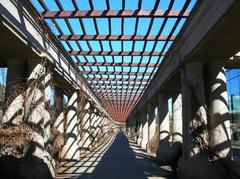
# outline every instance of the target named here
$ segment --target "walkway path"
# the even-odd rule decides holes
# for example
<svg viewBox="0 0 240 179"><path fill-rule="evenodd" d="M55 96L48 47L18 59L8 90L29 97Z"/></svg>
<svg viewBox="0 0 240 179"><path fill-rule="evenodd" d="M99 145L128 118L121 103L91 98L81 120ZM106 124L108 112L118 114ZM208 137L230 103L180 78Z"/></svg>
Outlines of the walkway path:
<svg viewBox="0 0 240 179"><path fill-rule="evenodd" d="M109 141L107 145L99 150L95 151L84 158L81 161L73 163L68 162L63 164L61 170L62 174L57 177L60 178L67 178L90 179L171 179L175 179L172 177L166 177L169 173L169 172L160 168L154 161L152 157L148 155L143 151L135 144L127 139L123 133L119 133L113 139Z"/></svg>

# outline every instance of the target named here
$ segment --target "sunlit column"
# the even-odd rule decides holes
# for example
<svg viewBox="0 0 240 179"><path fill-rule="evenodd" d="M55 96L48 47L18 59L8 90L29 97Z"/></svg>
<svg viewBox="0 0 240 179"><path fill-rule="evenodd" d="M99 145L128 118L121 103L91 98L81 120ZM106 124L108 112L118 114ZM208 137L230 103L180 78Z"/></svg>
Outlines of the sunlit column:
<svg viewBox="0 0 240 179"><path fill-rule="evenodd" d="M56 119L54 125L54 126L59 132L64 133L64 108L63 95L64 97L63 89L60 88L62 87L56 86L55 87L55 104L54 102L55 110L55 115Z"/></svg>
<svg viewBox="0 0 240 179"><path fill-rule="evenodd" d="M172 139L173 157L175 161L179 160L179 158L182 154L182 94L180 93L173 95L172 113L173 117L172 115Z"/></svg>
<svg viewBox="0 0 240 179"><path fill-rule="evenodd" d="M131 122L131 138L136 142L137 142L136 139L136 131L137 127L136 124L137 126L136 119L136 115L134 115L133 117L132 115Z"/></svg>
<svg viewBox="0 0 240 179"><path fill-rule="evenodd" d="M181 145L182 141L182 94L176 94L173 99L173 112L172 110L173 116L173 125L172 123L173 131L173 143L180 143Z"/></svg>
<svg viewBox="0 0 240 179"><path fill-rule="evenodd" d="M157 160L161 162L168 162L165 160L169 160L170 150L169 145L170 133L170 129L168 105L168 95L164 93L159 93L158 96L158 104L159 130L160 134L159 135L159 142L156 154Z"/></svg>
<svg viewBox="0 0 240 179"><path fill-rule="evenodd" d="M148 128L149 130L148 125L148 115L146 110L144 109L142 109L141 114L141 120L143 127L143 131L142 135L143 135L142 137L141 148L145 150L147 150L148 136Z"/></svg>
<svg viewBox="0 0 240 179"><path fill-rule="evenodd" d="M77 105L77 96L78 98L77 92L74 92L70 97L68 102L67 105L66 125L66 132L65 132L67 137L66 142L62 150L62 158L66 160L78 160L80 156L80 153L77 139L78 137L78 126Z"/></svg>
<svg viewBox="0 0 240 179"><path fill-rule="evenodd" d="M164 142L168 142L169 140L170 133L169 120L168 103L168 95L163 93L159 93L158 96L159 103L158 106L159 119L160 127L159 126L160 134L160 143Z"/></svg>
<svg viewBox="0 0 240 179"><path fill-rule="evenodd" d="M143 122L141 120L141 114L139 111L137 114L138 119L137 119L139 124L138 131L138 142L137 140L138 145L141 145L142 140L143 136Z"/></svg>
<svg viewBox="0 0 240 179"><path fill-rule="evenodd" d="M208 65L208 79L209 85L210 117L210 124L211 136L210 145L213 151L214 152L221 158L228 158L228 160L231 156L231 145L230 122L230 116L228 108L228 102L226 86L226 79L225 70L222 66L221 64L217 64L213 63Z"/></svg>
<svg viewBox="0 0 240 179"><path fill-rule="evenodd" d="M24 112L25 120L27 124L34 127L34 126L38 128L38 132L34 132L33 140L36 144L35 152L34 150L33 154L39 158L45 159L45 156L50 156L46 151L50 144L51 134L51 125L50 127L51 122L49 106L50 100L51 86L52 74L48 64L45 60L39 60L29 59L28 62L28 72L27 89L25 93Z"/></svg>
<svg viewBox="0 0 240 179"><path fill-rule="evenodd" d="M150 102L149 101L147 108L148 106L148 128L149 126L148 133L148 149L147 147L148 152L152 153L150 152L153 152L151 150L152 146L151 146L154 139L154 137L156 130L156 120L155 111L155 107L154 103Z"/></svg>
<svg viewBox="0 0 240 179"><path fill-rule="evenodd" d="M92 114L93 116L91 122L91 130L92 142L91 147L95 147L96 146L98 141L97 140L98 126L100 122L100 117L99 113L97 109L95 109L93 114Z"/></svg>
<svg viewBox="0 0 240 179"><path fill-rule="evenodd" d="M91 147L90 149L91 142L90 133L91 117L91 112L92 114L91 106L90 102L87 102L84 107L83 113L83 117L81 121L81 132L82 136L81 134L80 144L79 144L81 148L85 151L90 151Z"/></svg>

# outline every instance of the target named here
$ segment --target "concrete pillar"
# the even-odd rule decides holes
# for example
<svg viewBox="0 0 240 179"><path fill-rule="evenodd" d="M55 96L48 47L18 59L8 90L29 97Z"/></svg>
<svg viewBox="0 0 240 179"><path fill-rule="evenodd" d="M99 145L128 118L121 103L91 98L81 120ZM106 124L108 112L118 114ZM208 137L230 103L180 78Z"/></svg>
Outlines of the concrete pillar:
<svg viewBox="0 0 240 179"><path fill-rule="evenodd" d="M139 124L138 133L138 138L137 143L140 147L142 141L143 135L143 124L141 120L141 115L138 111L137 116L138 118L137 119Z"/></svg>
<svg viewBox="0 0 240 179"><path fill-rule="evenodd" d="M203 63L190 63L185 66L185 71L183 72L182 83L182 88L183 112L183 159L190 159L188 158L199 160L202 156L201 150L199 145L194 142L196 140L192 138L193 134L198 129L196 128L201 126L202 129L199 135L203 138L207 139L207 121L206 104L205 89L205 85L203 73Z"/></svg>
<svg viewBox="0 0 240 179"><path fill-rule="evenodd" d="M63 146L62 153L62 158L66 160L79 160L80 155L78 143L77 139L78 137L78 122L77 107L78 107L77 103L77 99L78 97L77 92L73 92L73 94L71 95L67 104L66 126L66 132L67 137L65 145Z"/></svg>
<svg viewBox="0 0 240 179"><path fill-rule="evenodd" d="M63 98L64 94L62 89L60 88L62 87L55 86L55 114L56 120L54 124L54 126L60 133L64 133L64 107Z"/></svg>
<svg viewBox="0 0 240 179"><path fill-rule="evenodd" d="M127 136L130 137L131 128L130 127L130 118L128 118L126 122L126 126Z"/></svg>
<svg viewBox="0 0 240 179"><path fill-rule="evenodd" d="M145 150L147 150L148 136L148 128L149 130L148 125L148 115L145 109L142 109L141 114L141 121L143 126L143 130L142 135L143 135L142 137L141 148Z"/></svg>
<svg viewBox="0 0 240 179"><path fill-rule="evenodd" d="M182 145L182 94L176 94L173 98L173 123L172 125L173 129L172 132L173 130L172 138L173 136L172 142L173 140L173 144L178 143Z"/></svg>
<svg viewBox="0 0 240 179"><path fill-rule="evenodd" d="M94 125L94 136L93 134L95 142L96 143L98 143L99 137L101 136L98 136L103 134L100 134L101 130L101 123L104 119L101 113L98 113L97 118L96 116L96 121Z"/></svg>
<svg viewBox="0 0 240 179"><path fill-rule="evenodd" d="M100 118L99 113L97 110L96 108L92 114L91 126L91 130L90 133L92 138L91 143L92 141L91 146L93 149L97 144L98 140L97 142L97 138L98 128L97 128L100 122Z"/></svg>
<svg viewBox="0 0 240 179"><path fill-rule="evenodd" d="M48 65L46 61L43 61L33 60L32 59L28 61L28 72L27 89L25 93L24 111L25 121L31 126L37 126L39 132L34 134L33 140L36 144L35 152L32 154L39 158L45 159L45 155L49 155L46 150L50 143L51 135L51 125L50 127L51 121L49 107L50 100L51 86L52 75L50 69L49 71Z"/></svg>
<svg viewBox="0 0 240 179"><path fill-rule="evenodd" d="M169 142L170 132L170 126L168 107L168 95L163 93L159 93L158 96L159 101L158 110L159 114L160 130L160 143L162 143Z"/></svg>
<svg viewBox="0 0 240 179"><path fill-rule="evenodd" d="M156 154L157 159L159 163L163 164L167 164L170 162L172 162L172 153L170 150L170 142L169 144L170 136L170 125L168 107L168 95L164 93L159 93L158 96L158 105L159 123L160 123L159 130L160 131L158 148Z"/></svg>
<svg viewBox="0 0 240 179"><path fill-rule="evenodd" d="M81 148L85 151L90 151L91 149L91 138L90 133L91 117L91 113L92 113L90 101L89 103L88 101L84 107L83 113L83 117L81 121L81 127L82 133L80 143L79 142L80 148Z"/></svg>
<svg viewBox="0 0 240 179"><path fill-rule="evenodd" d="M134 140L135 138L135 120L133 115L130 119L130 138Z"/></svg>
<svg viewBox="0 0 240 179"><path fill-rule="evenodd" d="M217 72L216 67L210 68L209 73L204 76L204 67L202 63L192 63L185 65L185 69L182 70L182 86L183 130L183 155L182 159L178 162L178 174L180 179L188 179L193 178L197 179L208 178L212 178L221 179L226 178L228 174L224 175L224 169L221 164L214 161L209 161L210 155L209 144L208 126L209 128L207 117L207 110L210 106L210 113L211 119L210 126L213 130L211 131L218 131L218 126L216 122L222 117L221 114L226 115L227 104L222 103L226 98L222 97L225 90L222 91L223 77L221 73ZM210 96L211 96L208 100L211 106L207 105L207 103L205 91L210 91ZM210 84L210 90L206 85L207 83ZM222 107L223 107L223 112L220 112ZM215 123L215 128L211 123ZM214 145L219 142L219 138ZM210 79L206 77L210 75ZM214 134L209 138L213 137L214 139ZM223 151L229 151L228 149ZM223 135L227 136L226 133ZM216 132L220 135L220 133Z"/></svg>
<svg viewBox="0 0 240 179"><path fill-rule="evenodd" d="M23 98L24 90L24 82L26 82L26 74L25 70L27 70L26 63L24 60L18 59L8 59L7 62L8 70L7 75L7 79L5 92L4 107L3 118L2 123L7 123L18 124L22 122L23 118L23 110L24 96Z"/></svg>
<svg viewBox="0 0 240 179"><path fill-rule="evenodd" d="M217 64L213 63L208 65L208 74L209 90L209 95L210 117L210 126L211 136L210 145L213 152L217 154L220 158L226 160L230 160L231 154L231 145L230 116L228 108L228 104L226 84L226 79L225 70L222 66L221 64Z"/></svg>
<svg viewBox="0 0 240 179"><path fill-rule="evenodd" d="M168 95L160 92L159 97L159 111L160 133L160 139L158 148L157 153L157 159L161 166L169 166L175 169L180 156L181 156L182 138L182 102L181 95L176 95L173 97L172 112L172 119L173 117L172 124L172 141L170 141L170 120L168 104Z"/></svg>
<svg viewBox="0 0 240 179"><path fill-rule="evenodd" d="M24 102L24 121L31 127L35 129L32 134L33 146L34 149L32 154L31 163L35 163L31 171L33 173L37 173L37 176L32 176L35 178L49 178L49 169L53 177L55 175L54 168L55 163L51 156L49 152L50 143L52 135L51 134L51 127L50 104L50 97L52 86L51 87L52 81L52 71L47 61L43 60L41 61L37 59L36 60L30 59L28 62L28 69L25 71L28 73L28 77L26 87Z"/></svg>
<svg viewBox="0 0 240 179"><path fill-rule="evenodd" d="M148 140L150 141L153 137L155 133L156 125L155 111L155 107L153 103L148 103L148 117L149 115L148 122L149 127L148 134Z"/></svg>
<svg viewBox="0 0 240 179"><path fill-rule="evenodd" d="M137 131L138 125L136 113L132 118L132 138L137 144Z"/></svg>
<svg viewBox="0 0 240 179"><path fill-rule="evenodd" d="M150 153L154 152L154 143L156 142L154 138L154 137L156 130L156 120L155 111L155 107L154 103L150 102L149 101L147 108L148 106L148 128L149 126L148 133L148 138L147 151Z"/></svg>
<svg viewBox="0 0 240 179"><path fill-rule="evenodd" d="M173 154L172 155L173 161L173 165L176 166L179 159L182 155L182 94L176 94L173 96L172 113L172 147L171 145Z"/></svg>

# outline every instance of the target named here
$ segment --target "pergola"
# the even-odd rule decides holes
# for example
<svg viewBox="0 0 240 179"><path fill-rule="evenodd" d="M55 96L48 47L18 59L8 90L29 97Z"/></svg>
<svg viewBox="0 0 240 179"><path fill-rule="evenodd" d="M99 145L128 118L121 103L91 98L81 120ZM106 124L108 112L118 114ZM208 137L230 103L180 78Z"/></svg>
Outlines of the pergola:
<svg viewBox="0 0 240 179"><path fill-rule="evenodd" d="M52 31L70 54L72 59L79 67L80 73L89 83L112 118L119 122L124 122L135 105L141 97L154 75L158 68L164 60L164 57L190 14L197 1L198 0L93 0L32 0L34 5L48 24Z"/></svg>

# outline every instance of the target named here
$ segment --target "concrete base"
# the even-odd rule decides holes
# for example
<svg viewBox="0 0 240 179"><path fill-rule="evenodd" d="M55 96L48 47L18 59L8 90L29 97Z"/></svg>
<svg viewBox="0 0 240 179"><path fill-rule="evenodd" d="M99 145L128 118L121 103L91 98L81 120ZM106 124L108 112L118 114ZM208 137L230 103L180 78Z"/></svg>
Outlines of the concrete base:
<svg viewBox="0 0 240 179"><path fill-rule="evenodd" d="M151 154L152 153L149 146L149 142L148 141L146 148L147 153Z"/></svg>
<svg viewBox="0 0 240 179"><path fill-rule="evenodd" d="M0 168L1 178L16 179L49 179L53 178L47 165L43 160L33 156L30 156L22 158L17 158L10 156L5 156L0 158Z"/></svg>
<svg viewBox="0 0 240 179"><path fill-rule="evenodd" d="M80 158L79 146L78 145L76 139L75 139L71 137L69 137L66 142L66 143L63 147L61 153L61 157L63 160L72 161L78 161Z"/></svg>
<svg viewBox="0 0 240 179"><path fill-rule="evenodd" d="M181 159L178 164L178 178L181 179L223 179L230 178L230 173L226 171L226 169L222 167L222 165L218 162L200 161L195 161L185 160Z"/></svg>
<svg viewBox="0 0 240 179"><path fill-rule="evenodd" d="M171 146L170 145L169 143L160 143L156 153L156 157L159 164L162 165L166 165L171 166L175 168L179 159L181 156L181 145L180 143L176 143Z"/></svg>
<svg viewBox="0 0 240 179"><path fill-rule="evenodd" d="M145 150L147 150L147 145L148 141L146 141L142 140L141 144L141 148Z"/></svg>
<svg viewBox="0 0 240 179"><path fill-rule="evenodd" d="M142 140L142 138L140 136L137 140L137 143L140 147Z"/></svg>

